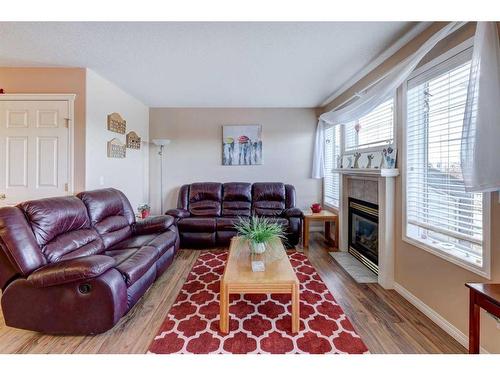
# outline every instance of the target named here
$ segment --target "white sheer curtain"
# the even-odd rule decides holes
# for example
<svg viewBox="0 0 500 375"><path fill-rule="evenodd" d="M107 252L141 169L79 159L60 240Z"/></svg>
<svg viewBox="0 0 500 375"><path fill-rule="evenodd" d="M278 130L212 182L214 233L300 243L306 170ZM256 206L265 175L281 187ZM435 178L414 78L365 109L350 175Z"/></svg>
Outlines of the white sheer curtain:
<svg viewBox="0 0 500 375"><path fill-rule="evenodd" d="M357 119L367 114L390 97L395 94L396 90L407 78L426 54L440 41L448 35L463 25L463 23L455 22L451 22L445 26L432 36L415 52L397 65L378 81L373 85L361 93L357 94L357 98L350 103L338 109L334 109L321 115L317 126L311 174L312 178L324 178L324 134L326 126L336 124L344 124Z"/></svg>
<svg viewBox="0 0 500 375"><path fill-rule="evenodd" d="M484 192L500 190L500 166L499 162L500 126L500 51L498 31L495 22L478 22L474 39L474 48L470 73L465 114L464 119L461 152L461 163L466 191L471 192Z"/></svg>

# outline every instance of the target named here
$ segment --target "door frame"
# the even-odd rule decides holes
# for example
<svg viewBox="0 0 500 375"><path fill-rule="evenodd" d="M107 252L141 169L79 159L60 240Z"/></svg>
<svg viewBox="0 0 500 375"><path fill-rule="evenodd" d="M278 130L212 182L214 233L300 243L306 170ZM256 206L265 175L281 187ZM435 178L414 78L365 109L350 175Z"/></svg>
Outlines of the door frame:
<svg viewBox="0 0 500 375"><path fill-rule="evenodd" d="M67 195L74 195L74 103L76 98L76 94L0 94L0 101L63 101L67 102L68 110L68 116L67 120L68 134L68 188L66 192Z"/></svg>

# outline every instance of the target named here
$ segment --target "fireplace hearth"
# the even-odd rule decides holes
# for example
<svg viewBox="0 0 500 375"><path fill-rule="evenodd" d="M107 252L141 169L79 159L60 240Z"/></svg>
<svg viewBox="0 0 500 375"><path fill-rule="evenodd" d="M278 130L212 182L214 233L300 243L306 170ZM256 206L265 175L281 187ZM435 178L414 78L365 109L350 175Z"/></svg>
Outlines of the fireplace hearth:
<svg viewBox="0 0 500 375"><path fill-rule="evenodd" d="M354 198L349 198L348 203L348 251L372 271L378 275L378 265L379 253L378 248L379 244L378 233L378 205Z"/></svg>

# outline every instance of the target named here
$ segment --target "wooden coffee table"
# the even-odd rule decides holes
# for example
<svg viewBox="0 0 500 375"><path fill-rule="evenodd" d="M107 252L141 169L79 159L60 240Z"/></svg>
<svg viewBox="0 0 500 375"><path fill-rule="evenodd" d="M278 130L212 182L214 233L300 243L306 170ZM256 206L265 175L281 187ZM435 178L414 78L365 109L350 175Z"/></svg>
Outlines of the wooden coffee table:
<svg viewBox="0 0 500 375"><path fill-rule="evenodd" d="M261 272L252 272L250 251L247 242L240 237L233 237L231 241L227 263L225 269L220 285L220 331L227 334L229 330L229 294L259 294L266 293L291 294L292 310L292 332L295 333L299 331L299 282L281 242L278 238L267 245L269 250L271 246L276 246L275 251L283 251L283 256L278 259L273 259L265 263L265 271Z"/></svg>

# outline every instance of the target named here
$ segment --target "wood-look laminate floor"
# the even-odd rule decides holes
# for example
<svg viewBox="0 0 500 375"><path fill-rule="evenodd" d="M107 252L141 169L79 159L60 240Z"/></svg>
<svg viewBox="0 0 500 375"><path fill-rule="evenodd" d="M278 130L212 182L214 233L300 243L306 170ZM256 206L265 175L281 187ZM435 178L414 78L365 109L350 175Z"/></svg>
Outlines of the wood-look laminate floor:
<svg viewBox="0 0 500 375"><path fill-rule="evenodd" d="M345 312L372 353L465 353L466 349L420 312L396 292L384 290L377 284L358 284L329 256L320 233L311 235L311 246L305 253ZM121 320L111 331L95 336L54 336L6 327L0 311L0 353L145 353L176 297L199 253L198 251L182 250L177 255L173 264L151 288L126 317Z"/></svg>

